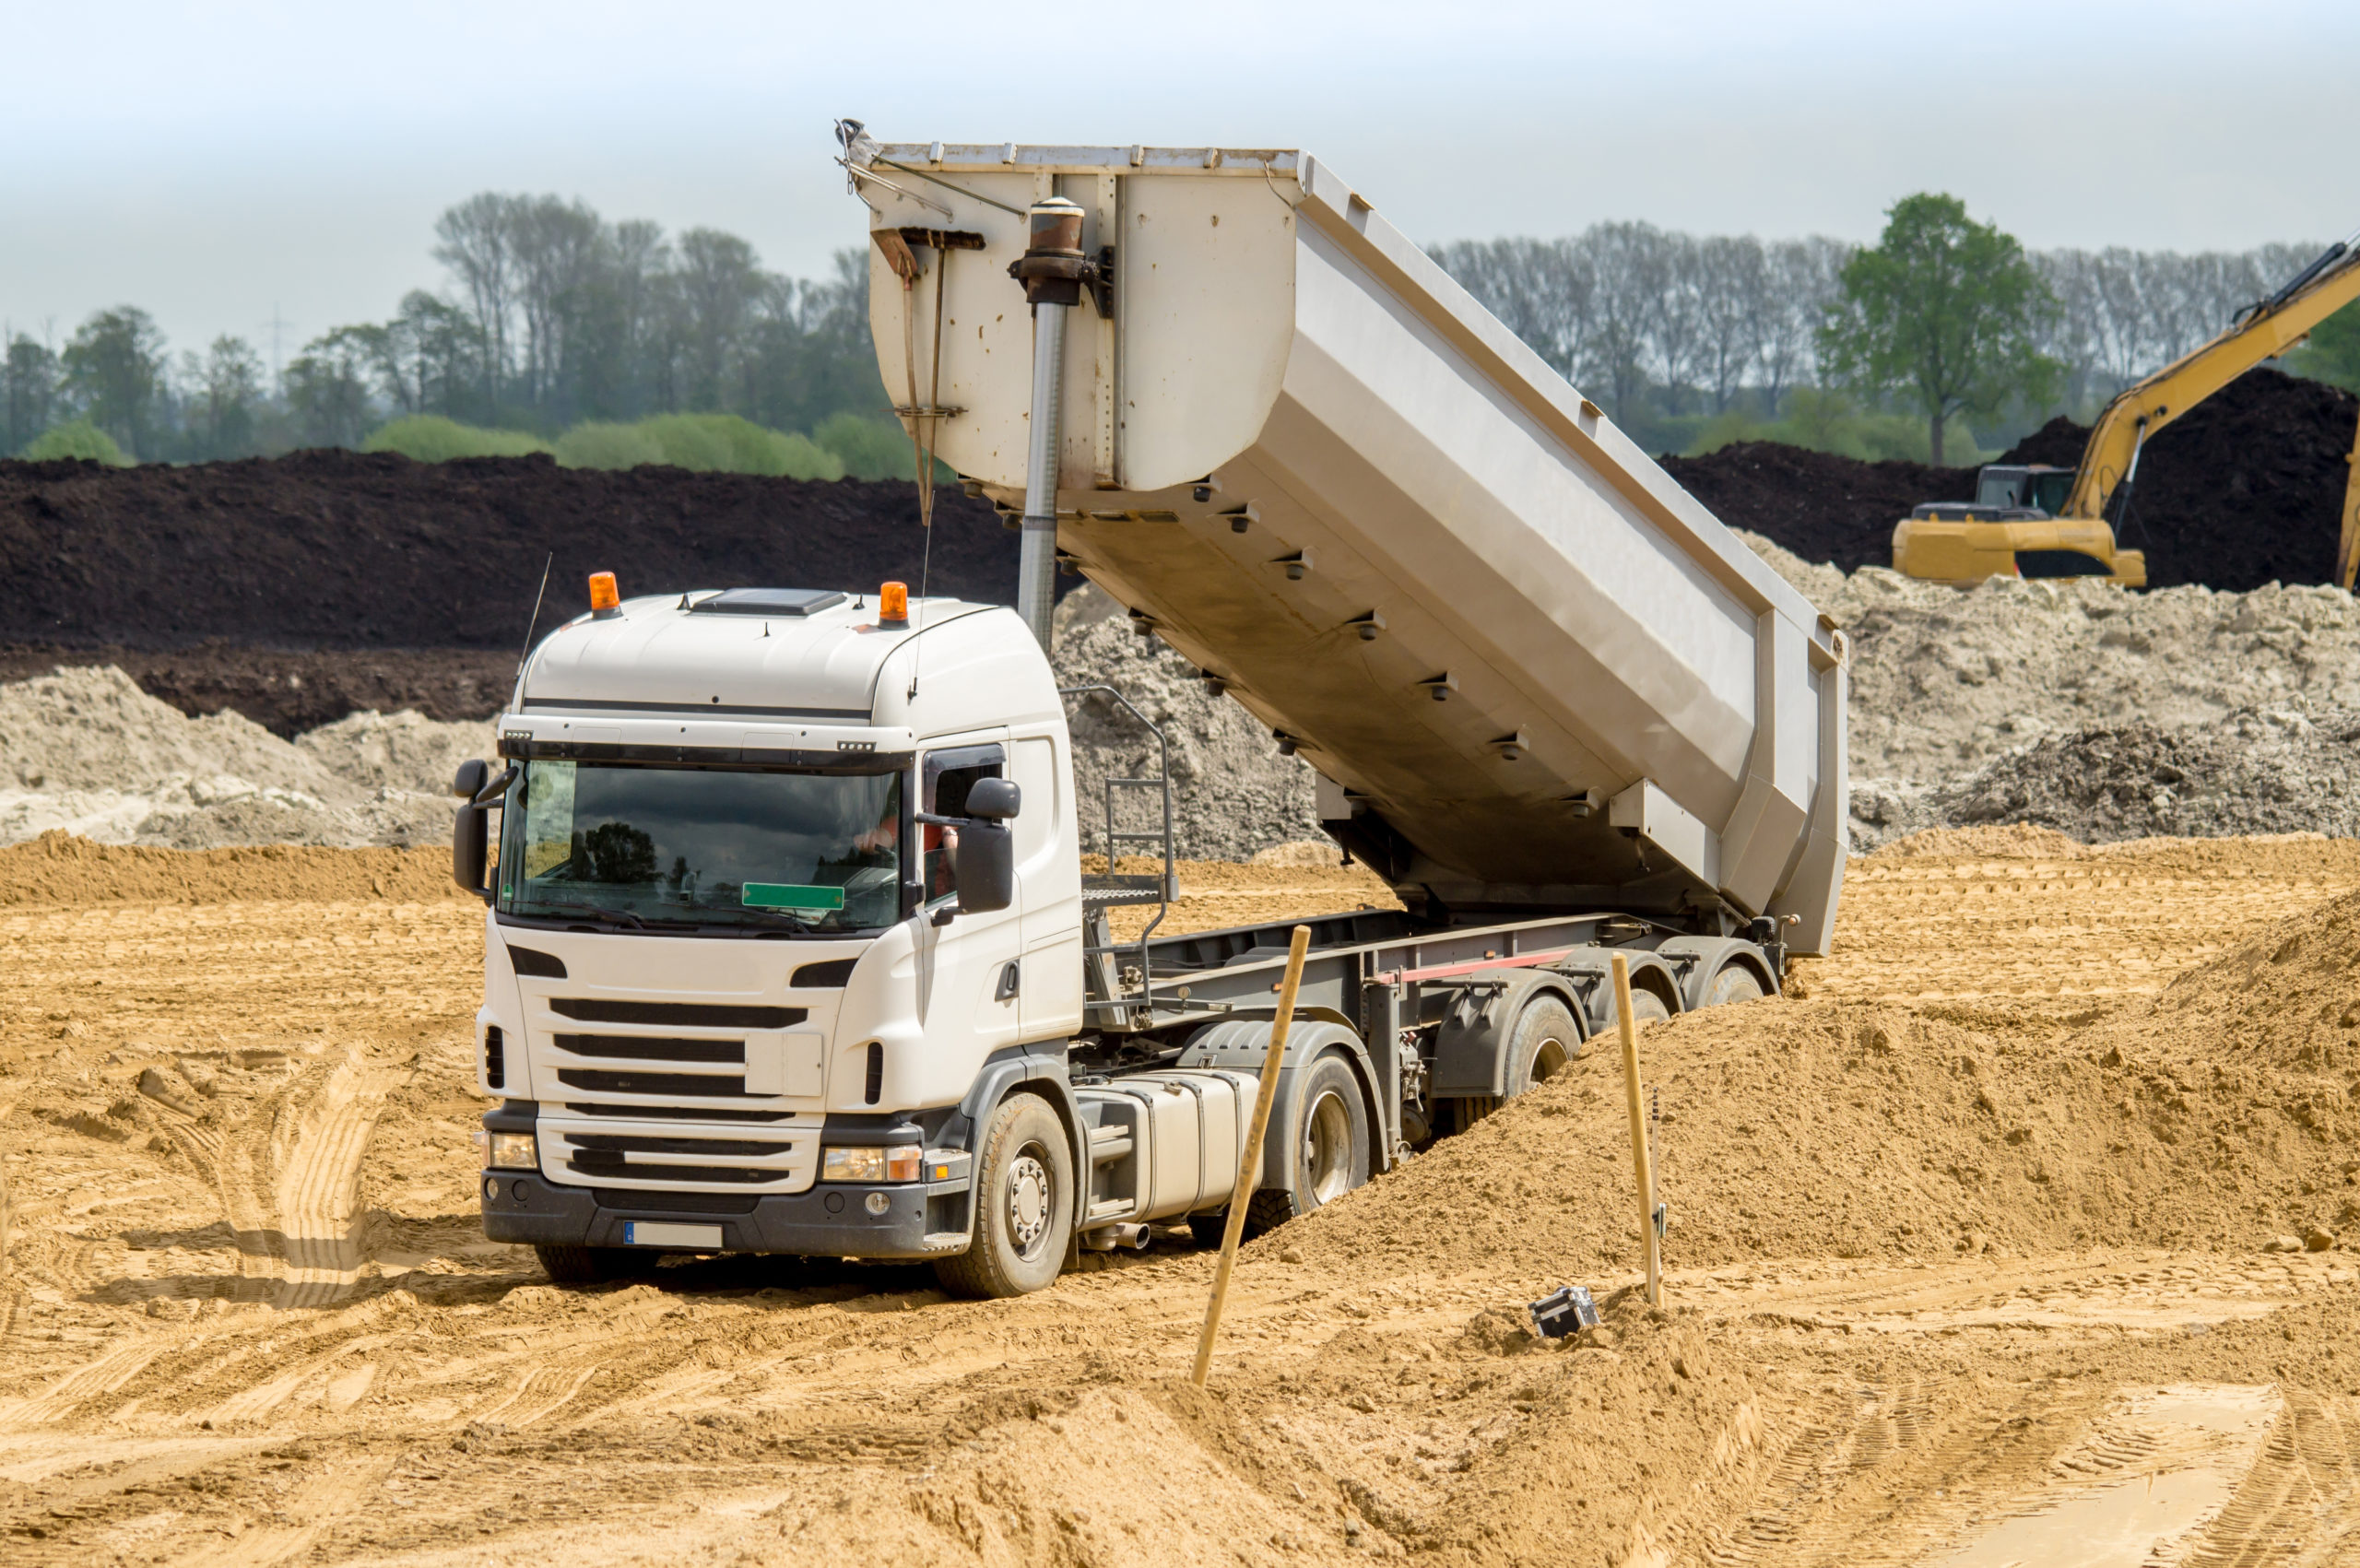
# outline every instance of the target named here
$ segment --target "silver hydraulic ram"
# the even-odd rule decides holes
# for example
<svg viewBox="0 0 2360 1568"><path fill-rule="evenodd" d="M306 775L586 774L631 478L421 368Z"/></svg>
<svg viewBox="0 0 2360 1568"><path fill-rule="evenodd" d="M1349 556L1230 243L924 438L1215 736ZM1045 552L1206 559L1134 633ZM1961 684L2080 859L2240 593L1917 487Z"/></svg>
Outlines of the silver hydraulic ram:
<svg viewBox="0 0 2360 1568"><path fill-rule="evenodd" d="M1029 242L1025 253L1009 265L1009 274L1022 281L1034 317L1028 455L1017 607L1020 615L1044 650L1051 648L1056 548L1056 498L1060 447L1061 373L1068 312L1079 302L1089 264L1082 249L1083 209L1072 201L1052 196L1033 204L1028 210Z"/></svg>

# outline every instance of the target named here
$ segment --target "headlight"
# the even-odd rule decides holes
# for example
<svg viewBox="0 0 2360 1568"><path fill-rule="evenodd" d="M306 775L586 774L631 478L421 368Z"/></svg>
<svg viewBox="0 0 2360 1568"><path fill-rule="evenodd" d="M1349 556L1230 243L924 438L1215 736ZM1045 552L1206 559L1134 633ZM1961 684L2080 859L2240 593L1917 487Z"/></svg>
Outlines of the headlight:
<svg viewBox="0 0 2360 1568"><path fill-rule="evenodd" d="M916 1145L829 1147L823 1150L821 1179L832 1182L905 1182L920 1180L922 1173L922 1149Z"/></svg>
<svg viewBox="0 0 2360 1568"><path fill-rule="evenodd" d="M489 1136L488 1164L493 1168L536 1170L538 1166L536 1135L532 1133L493 1131Z"/></svg>

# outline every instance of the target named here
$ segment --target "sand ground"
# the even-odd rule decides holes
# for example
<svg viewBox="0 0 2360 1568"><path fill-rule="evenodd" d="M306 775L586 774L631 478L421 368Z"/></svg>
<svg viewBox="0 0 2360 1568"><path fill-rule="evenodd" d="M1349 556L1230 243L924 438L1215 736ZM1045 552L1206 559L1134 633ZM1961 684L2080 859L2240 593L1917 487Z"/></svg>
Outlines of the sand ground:
<svg viewBox="0 0 2360 1568"><path fill-rule="evenodd" d="M0 907L0 1138L13 1213L0 1301L0 1559L14 1563L1258 1562L1404 1557L1468 1563L2322 1563L2360 1559L2360 1273L2339 1238L2360 1220L2352 1100L2360 846L2320 840L2155 841L2099 850L1989 832L1854 863L1837 953L1799 966L1795 996L1672 1020L1646 1038L1671 1226L1667 1311L1638 1302L1619 1066L1603 1051L1362 1193L1246 1249L1210 1391L1185 1380L1210 1265L1175 1235L1013 1303L947 1302L922 1270L754 1259L690 1261L618 1288L566 1292L476 1227L468 1061L482 915L395 851L149 861L42 880L48 901ZM1198 927L1385 901L1358 873L1318 867L1188 867L1177 921ZM1549 1349L1525 1330L1522 1303L1568 1280L1609 1297L1609 1333Z"/></svg>

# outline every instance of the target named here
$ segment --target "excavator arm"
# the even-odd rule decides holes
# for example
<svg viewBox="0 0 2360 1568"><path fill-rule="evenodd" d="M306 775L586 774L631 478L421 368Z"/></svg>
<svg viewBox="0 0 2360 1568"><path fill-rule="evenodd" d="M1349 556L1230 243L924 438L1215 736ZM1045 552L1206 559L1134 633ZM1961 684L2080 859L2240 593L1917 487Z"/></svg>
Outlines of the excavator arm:
<svg viewBox="0 0 2360 1568"><path fill-rule="evenodd" d="M2356 572L2360 572L2360 423L2356 423L2354 451L2345 458L2350 470L2342 510L2337 560L2337 582L2347 593L2354 589Z"/></svg>
<svg viewBox="0 0 2360 1568"><path fill-rule="evenodd" d="M2060 519L2115 522L2135 475L2141 449L2159 431L2255 365L2296 348L2320 321L2360 296L2360 229L2329 249L2274 294L2243 312L2234 325L2193 351L2120 393L2101 411L2085 445L2073 487L2058 515ZM2347 493L2338 572L2344 587L2352 586L2360 525L2360 470L2355 470L2353 490Z"/></svg>

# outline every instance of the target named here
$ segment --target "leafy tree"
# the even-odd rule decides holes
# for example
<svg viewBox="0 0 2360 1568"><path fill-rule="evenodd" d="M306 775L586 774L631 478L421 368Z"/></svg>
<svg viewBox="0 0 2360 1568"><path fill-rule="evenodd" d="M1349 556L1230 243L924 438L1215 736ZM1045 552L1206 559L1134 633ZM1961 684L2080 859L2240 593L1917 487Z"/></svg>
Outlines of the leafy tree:
<svg viewBox="0 0 2360 1568"><path fill-rule="evenodd" d="M2049 399L2064 367L2037 350L2036 340L2058 309L2053 296L2014 238L1969 218L1964 203L1950 195L1922 193L1903 198L1892 208L1878 244L1857 253L1841 273L1842 296L1818 334L1820 359L1834 377L1865 390L1900 392L1915 403L1927 423L1931 463L1943 464L1945 425L1953 415L1991 418L2013 403L2039 407Z"/></svg>
<svg viewBox="0 0 2360 1568"><path fill-rule="evenodd" d="M371 360L383 345L369 328L336 328L306 345L302 353L285 368L284 395L300 440L308 445L353 447L373 422L369 380Z"/></svg>
<svg viewBox="0 0 2360 1568"><path fill-rule="evenodd" d="M218 336L202 360L193 353L184 357L183 378L191 393L184 415L192 454L200 461L246 455L254 451L257 416L264 398L264 367L253 348L239 336Z"/></svg>
<svg viewBox="0 0 2360 1568"><path fill-rule="evenodd" d="M147 312L128 305L96 312L78 328L60 357L65 391L77 402L91 423L107 432L135 456L153 453L158 445L155 418L167 389L163 336Z"/></svg>
<svg viewBox="0 0 2360 1568"><path fill-rule="evenodd" d="M17 452L48 428L58 392L59 369L55 355L44 345L20 334L8 336L4 356L0 356L0 452Z"/></svg>

